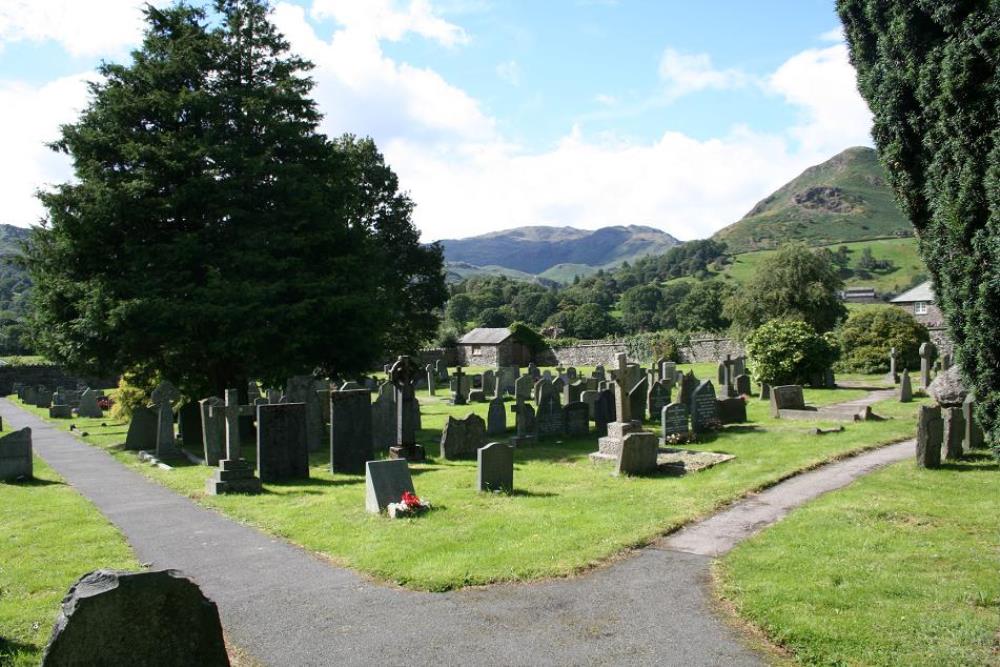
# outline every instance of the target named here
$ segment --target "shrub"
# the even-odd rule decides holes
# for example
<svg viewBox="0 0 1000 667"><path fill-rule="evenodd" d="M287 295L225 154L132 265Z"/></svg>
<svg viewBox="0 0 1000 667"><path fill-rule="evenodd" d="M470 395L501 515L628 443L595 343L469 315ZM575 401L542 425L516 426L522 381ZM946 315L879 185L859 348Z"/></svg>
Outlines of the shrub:
<svg viewBox="0 0 1000 667"><path fill-rule="evenodd" d="M847 320L837 332L842 355L838 365L838 370L866 373L880 373L889 371L889 355L891 348L895 347L900 355L899 369L905 368L914 369L919 368L919 345L929 340L929 332L909 312L894 306L874 306L852 311Z"/></svg>
<svg viewBox="0 0 1000 667"><path fill-rule="evenodd" d="M539 332L523 322L515 322L509 327L512 333L512 337L515 341L524 345L534 354L543 350L547 347L544 339Z"/></svg>
<svg viewBox="0 0 1000 667"><path fill-rule="evenodd" d="M680 362L680 349L689 343L689 336L676 331L668 330L631 336L625 339L627 353L630 358L648 362L656 360L662 357L669 361Z"/></svg>
<svg viewBox="0 0 1000 667"><path fill-rule="evenodd" d="M113 401L110 413L112 419L120 421L129 421L135 408L147 405L151 402L151 394L157 383L155 381L147 382L141 380L131 373L124 373L120 379L117 388L111 393Z"/></svg>
<svg viewBox="0 0 1000 667"><path fill-rule="evenodd" d="M747 367L756 382L774 385L805 384L811 376L826 371L837 359L839 353L834 336L820 335L808 324L800 320L774 319L757 328L746 340Z"/></svg>

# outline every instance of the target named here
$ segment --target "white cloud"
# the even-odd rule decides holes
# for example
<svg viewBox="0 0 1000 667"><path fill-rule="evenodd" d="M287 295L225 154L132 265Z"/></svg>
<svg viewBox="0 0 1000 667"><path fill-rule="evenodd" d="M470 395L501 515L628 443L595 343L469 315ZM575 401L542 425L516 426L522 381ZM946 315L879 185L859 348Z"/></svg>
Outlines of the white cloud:
<svg viewBox="0 0 1000 667"><path fill-rule="evenodd" d="M407 33L413 33L448 46L466 43L469 39L463 29L435 15L428 0L411 0L405 9L400 9L394 0L314 0L310 14L317 19L332 18L346 30L359 32L378 40L400 41Z"/></svg>
<svg viewBox="0 0 1000 667"><path fill-rule="evenodd" d="M660 77L667 85L667 92L670 97L674 98L702 90L711 89L718 90L736 88L745 85L748 79L747 75L736 69L715 70L709 54L685 54L668 47L661 56L659 71Z"/></svg>
<svg viewBox="0 0 1000 667"><path fill-rule="evenodd" d="M846 39L842 25L820 34L820 40L827 42L844 42Z"/></svg>
<svg viewBox="0 0 1000 667"><path fill-rule="evenodd" d="M499 78L511 85L516 86L520 84L521 76L520 67L516 61L511 60L496 65L496 72Z"/></svg>
<svg viewBox="0 0 1000 667"><path fill-rule="evenodd" d="M140 40L143 26L142 8L146 3L140 0L3 0L0 4L0 45L20 41L56 41L72 56L90 56L116 53Z"/></svg>
<svg viewBox="0 0 1000 667"><path fill-rule="evenodd" d="M838 44L824 49L811 49L795 55L779 67L768 79L769 89L783 96L787 102L801 110L800 122L789 130L791 135L800 142L802 151L815 154L833 153L849 146L871 144L872 114L857 90L855 70L849 61L846 44Z"/></svg>
<svg viewBox="0 0 1000 667"><path fill-rule="evenodd" d="M49 184L66 181L71 175L69 160L63 155L54 153L45 144L59 138L59 125L73 121L87 102L86 80L95 76L89 73L58 79L39 87L18 83L0 82L0 144L3 148L3 158L0 162L0 201L4 202L0 222L24 226L37 222L43 213L43 208L34 195L35 191Z"/></svg>

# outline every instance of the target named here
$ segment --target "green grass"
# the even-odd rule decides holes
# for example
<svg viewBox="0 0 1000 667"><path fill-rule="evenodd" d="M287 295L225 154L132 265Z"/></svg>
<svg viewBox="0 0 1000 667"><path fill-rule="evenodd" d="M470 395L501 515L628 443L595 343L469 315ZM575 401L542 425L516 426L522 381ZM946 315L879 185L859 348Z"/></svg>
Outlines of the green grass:
<svg viewBox="0 0 1000 667"><path fill-rule="evenodd" d="M715 569L719 591L733 602L741 615L790 652L799 663L814 665L997 665L1000 641L1000 520L997 515L1000 481L997 465L984 455L935 470L918 469L911 461L901 462L800 508L783 521L733 550Z"/></svg>
<svg viewBox="0 0 1000 667"><path fill-rule="evenodd" d="M123 537L113 525L40 459L34 459L35 481L23 483L0 483L0 623L0 665L37 665L59 610L59 604L71 585L85 573L100 568L138 570L140 566Z"/></svg>
<svg viewBox="0 0 1000 667"><path fill-rule="evenodd" d="M845 286L870 286L875 288L878 294L899 293L909 286L918 274L927 274L927 270L917 251L916 239L903 238L836 244L829 247L832 252L840 245L846 245L850 251L849 269L853 272L845 280ZM765 250L736 255L733 261L721 275L725 279L737 284L744 284L755 274L763 260L773 254L775 250ZM857 275L857 263L865 247L870 248L875 259L890 259L896 267L892 271L874 273L868 278L862 278Z"/></svg>
<svg viewBox="0 0 1000 667"><path fill-rule="evenodd" d="M614 478L610 466L593 465L587 455L597 449L595 436L547 442L518 449L515 455L515 495L477 494L473 489L476 472L475 461L435 461L411 466L417 493L432 502L438 509L416 520L393 521L364 512L364 477L329 473L327 453L314 455L311 480L268 486L261 496L204 496L203 489L210 472L204 467L183 465L167 471L140 464L133 453L120 450L126 426L97 419L75 419L90 443L110 449L115 457L178 492L243 521L376 577L417 589L442 590L469 585L569 575L599 563L629 548L640 546L751 491L770 485L801 470L856 450L913 436L915 404L884 403L875 409L890 420L849 425L845 432L820 437L810 434L811 423L772 421L765 402L751 401L748 412L752 423L732 426L692 447L734 454L738 458L715 468L683 477ZM441 429L448 415L486 414L487 406L453 407L420 391L424 427L418 439L436 459ZM807 401L819 405L863 396L860 390L806 390ZM252 458L254 448L247 446L243 454Z"/></svg>

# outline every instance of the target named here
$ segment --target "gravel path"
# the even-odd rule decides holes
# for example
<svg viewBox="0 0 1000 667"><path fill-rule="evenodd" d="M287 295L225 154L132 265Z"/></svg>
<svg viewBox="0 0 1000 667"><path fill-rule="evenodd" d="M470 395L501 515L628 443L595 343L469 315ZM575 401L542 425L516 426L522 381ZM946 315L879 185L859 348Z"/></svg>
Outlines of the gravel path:
<svg viewBox="0 0 1000 667"><path fill-rule="evenodd" d="M766 661L744 645L739 635L713 614L707 586L710 558L781 517L791 508L913 451L911 442L883 448L793 478L617 562L575 578L470 589L441 594L416 592L374 584L350 570L334 567L312 554L206 509L123 466L106 453L50 425L2 399L0 413L10 428L32 427L34 450L124 532L140 560L155 568L176 568L190 575L218 605L229 639L266 665L564 665L568 664L703 665L761 665Z"/></svg>

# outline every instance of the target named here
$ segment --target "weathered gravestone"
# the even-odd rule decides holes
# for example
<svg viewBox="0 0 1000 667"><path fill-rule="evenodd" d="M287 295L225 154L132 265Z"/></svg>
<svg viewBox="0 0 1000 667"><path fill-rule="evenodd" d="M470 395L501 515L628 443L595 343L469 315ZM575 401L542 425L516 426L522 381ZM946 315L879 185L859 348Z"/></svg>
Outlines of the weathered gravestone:
<svg viewBox="0 0 1000 667"><path fill-rule="evenodd" d="M923 342L919 348L919 354L921 361L921 384L924 389L928 388L931 382L930 375L933 358L936 351L934 344L930 342Z"/></svg>
<svg viewBox="0 0 1000 667"><path fill-rule="evenodd" d="M607 435L608 431L608 424L616 421L614 390L609 389L599 390L594 406L594 413L595 429L599 437L603 437Z"/></svg>
<svg viewBox="0 0 1000 667"><path fill-rule="evenodd" d="M542 390L536 414L536 426L538 438L541 438L564 435L564 426L561 407L558 395L554 390L546 391Z"/></svg>
<svg viewBox="0 0 1000 667"><path fill-rule="evenodd" d="M974 394L970 392L967 396L962 405L963 416L965 425L965 435L963 445L963 449L967 452L971 450L983 447L984 441L984 433L975 415L975 398Z"/></svg>
<svg viewBox="0 0 1000 667"><path fill-rule="evenodd" d="M424 447L416 442L419 417L419 406L416 402L414 382L420 369L410 356L400 356L390 369L389 378L395 390L396 404L396 443L390 450L390 457L421 461L425 459Z"/></svg>
<svg viewBox="0 0 1000 667"><path fill-rule="evenodd" d="M470 389L467 399L468 403L481 403L486 401L487 396L485 392L481 389Z"/></svg>
<svg viewBox="0 0 1000 667"><path fill-rule="evenodd" d="M681 378L679 394L676 401L690 411L691 398L694 391L699 383L698 379L694 376L693 371L690 371Z"/></svg>
<svg viewBox="0 0 1000 667"><path fill-rule="evenodd" d="M367 512L376 514L385 510L388 504L400 502L404 492L415 493L411 475L408 467L408 463L404 458L395 460L369 461L366 464L366 490L365 507Z"/></svg>
<svg viewBox="0 0 1000 667"><path fill-rule="evenodd" d="M482 390L487 400L493 398L498 394L497 389L497 380L495 372L492 370L486 370L482 375Z"/></svg>
<svg viewBox="0 0 1000 667"><path fill-rule="evenodd" d="M899 398L900 402L912 402L912 386L910 377L907 369L904 370L900 379L899 394Z"/></svg>
<svg viewBox="0 0 1000 667"><path fill-rule="evenodd" d="M606 370L603 364L598 364L595 368L592 377L599 381L605 381L607 376L606 375Z"/></svg>
<svg viewBox="0 0 1000 667"><path fill-rule="evenodd" d="M671 392L670 385L666 382L662 381L658 381L651 384L646 396L646 408L650 419L655 419L661 412L664 407L671 403Z"/></svg>
<svg viewBox="0 0 1000 667"><path fill-rule="evenodd" d="M566 405L580 401L582 394L586 388L586 386L584 382L577 380L569 382L563 387L562 394L562 402Z"/></svg>
<svg viewBox="0 0 1000 667"><path fill-rule="evenodd" d="M647 402L648 382L645 377L639 381L629 390L628 397L630 417L633 420L644 421L646 414Z"/></svg>
<svg viewBox="0 0 1000 667"><path fill-rule="evenodd" d="M889 354L889 372L886 377L886 381L895 384L899 382L899 375L897 369L897 367L900 355L896 347L891 347Z"/></svg>
<svg viewBox="0 0 1000 667"><path fill-rule="evenodd" d="M771 396L771 416L779 419L781 410L806 410L806 405L804 399L803 389L801 385L784 385L772 387L770 392Z"/></svg>
<svg viewBox="0 0 1000 667"><path fill-rule="evenodd" d="M486 435L500 435L505 434L507 429L506 418L506 407L502 397L498 396L490 401L487 415L486 426Z"/></svg>
<svg viewBox="0 0 1000 667"><path fill-rule="evenodd" d="M225 403L221 406L209 406L209 417L214 418L220 413L225 421L226 458L219 460L219 467L206 482L206 494L213 495L235 493L257 494L262 491L261 480L254 476L254 467L246 460L242 458L240 421L252 415L256 410L259 418L259 412L262 407L279 407L287 404L275 404L275 406L261 406L241 405L239 401L239 392L235 389L227 389L225 393Z"/></svg>
<svg viewBox="0 0 1000 667"><path fill-rule="evenodd" d="M592 421L594 418L594 410L599 394L599 390L586 390L581 393L580 400L582 402L588 406L588 416Z"/></svg>
<svg viewBox="0 0 1000 667"><path fill-rule="evenodd" d="M661 413L661 431L664 442L675 436L686 436L689 430L687 409L679 403L672 403L662 408Z"/></svg>
<svg viewBox="0 0 1000 667"><path fill-rule="evenodd" d="M449 460L471 457L486 441L486 425L482 418L474 414L470 414L464 419L456 419L450 416L442 431L440 443L440 450L442 458Z"/></svg>
<svg viewBox="0 0 1000 667"><path fill-rule="evenodd" d="M158 413L151 408L143 406L138 406L133 409L125 441L125 449L136 451L141 450L152 451L156 446L158 427Z"/></svg>
<svg viewBox="0 0 1000 667"><path fill-rule="evenodd" d="M224 405L224 401L218 397L209 397L198 402L198 407L201 419L202 445L205 464L209 466L218 466L220 461L225 457L225 431L226 425L225 416L221 409Z"/></svg>
<svg viewBox="0 0 1000 667"><path fill-rule="evenodd" d="M514 394L516 400L531 400L533 395L534 379L529 375L522 375L515 380L514 385Z"/></svg>
<svg viewBox="0 0 1000 667"><path fill-rule="evenodd" d="M699 433L716 428L720 425L717 401L714 386L710 380L705 380L698 385L692 393L690 405L691 421L691 430L695 433Z"/></svg>
<svg viewBox="0 0 1000 667"><path fill-rule="evenodd" d="M49 409L49 418L56 419L72 418L72 409L70 405L62 403L54 403Z"/></svg>
<svg viewBox="0 0 1000 667"><path fill-rule="evenodd" d="M942 411L944 431L943 436L944 455L947 460L957 460L961 458L964 453L963 447L963 443L965 435L965 425L961 407L943 407Z"/></svg>
<svg viewBox="0 0 1000 667"><path fill-rule="evenodd" d="M533 362L528 364L527 371L527 375L532 378L533 381L537 381L541 375L537 366Z"/></svg>
<svg viewBox="0 0 1000 667"><path fill-rule="evenodd" d="M330 447L331 471L335 473L360 474L364 472L366 462L374 458L374 450L372 442L372 405L369 391L365 389L331 392L329 396L331 416L330 427Z"/></svg>
<svg viewBox="0 0 1000 667"><path fill-rule="evenodd" d="M157 416L156 457L161 460L168 460L183 457L175 442L172 403L180 397L180 393L171 383L164 381L152 392L151 396L153 403L157 410Z"/></svg>
<svg viewBox="0 0 1000 667"><path fill-rule="evenodd" d="M498 395L509 394L513 394L515 389L515 381L519 378L520 370L518 366L502 366L498 369L497 376L497 391Z"/></svg>
<svg viewBox="0 0 1000 667"><path fill-rule="evenodd" d="M81 394L81 398L79 406L77 410L78 414L81 418L99 418L103 416L103 412L97 402L97 392L91 389L87 389Z"/></svg>
<svg viewBox="0 0 1000 667"><path fill-rule="evenodd" d="M771 385L767 383L761 383L761 389L759 397L760 400L770 400L771 390Z"/></svg>
<svg viewBox="0 0 1000 667"><path fill-rule="evenodd" d="M396 444L397 429L396 418L396 400L395 391L390 383L384 383L379 386L376 397L371 410L373 447L375 451L384 452Z"/></svg>
<svg viewBox="0 0 1000 667"><path fill-rule="evenodd" d="M751 385L751 381L750 377L744 374L742 374L735 377L735 392L737 396L750 396L752 392Z"/></svg>
<svg viewBox="0 0 1000 667"><path fill-rule="evenodd" d="M477 450L477 480L476 487L478 491L501 491L509 493L513 491L514 449L508 445L493 442Z"/></svg>
<svg viewBox="0 0 1000 667"><path fill-rule="evenodd" d="M15 481L21 479L31 479L33 475L33 467L31 429L26 427L0 437L0 481Z"/></svg>
<svg viewBox="0 0 1000 667"><path fill-rule="evenodd" d="M40 385L36 390L34 397L35 398L34 405L37 407L46 409L50 407L52 394L44 385Z"/></svg>
<svg viewBox="0 0 1000 667"><path fill-rule="evenodd" d="M969 392L964 385L958 367L951 367L937 375L927 390L928 394L936 400L939 405L950 407L959 406L963 403Z"/></svg>
<svg viewBox="0 0 1000 667"><path fill-rule="evenodd" d="M624 436L616 470L616 475L641 475L655 472L657 468L658 441L654 433L641 431L629 433Z"/></svg>
<svg viewBox="0 0 1000 667"><path fill-rule="evenodd" d="M285 395L288 403L301 403L305 405L306 442L309 451L319 451L323 449L326 442L324 435L323 404L326 398L317 392L323 388L324 383L318 382L312 375L291 376L287 381Z"/></svg>
<svg viewBox="0 0 1000 667"><path fill-rule="evenodd" d="M552 386L555 391L561 394L563 390L567 383L562 377L557 377L551 381Z"/></svg>
<svg viewBox="0 0 1000 667"><path fill-rule="evenodd" d="M535 383L533 389L533 396L536 406L539 406L544 398L546 398L550 395L555 393L554 385L550 379L544 377L536 382Z"/></svg>
<svg viewBox="0 0 1000 667"><path fill-rule="evenodd" d="M306 431L307 407L305 403L286 403L275 405L257 405L257 468L261 482L270 483L309 478L309 449Z"/></svg>
<svg viewBox="0 0 1000 667"><path fill-rule="evenodd" d="M216 604L205 596L195 583L176 570L145 572L128 572L98 570L85 575L73 585L63 602L42 661L44 667L58 667L72 665L191 665L218 667L229 665L222 627Z"/></svg>
<svg viewBox="0 0 1000 667"><path fill-rule="evenodd" d="M180 438L185 448L192 452L202 450L204 445L202 428L201 409L197 402L190 401L181 405L178 411L178 430Z"/></svg>
<svg viewBox="0 0 1000 667"><path fill-rule="evenodd" d="M427 364L425 367L425 371L427 378L427 387L429 396L436 396L436 374L433 365Z"/></svg>
<svg viewBox="0 0 1000 667"><path fill-rule="evenodd" d="M586 404L582 402L574 402L566 405L563 409L563 430L566 435L571 437L576 436L586 436L589 432L589 412Z"/></svg>
<svg viewBox="0 0 1000 667"><path fill-rule="evenodd" d="M916 461L918 466L926 468L936 468L940 467L943 436L943 421L941 417L941 408L937 406L928 406L924 405L918 407L918 426L916 444Z"/></svg>
<svg viewBox="0 0 1000 667"><path fill-rule="evenodd" d="M747 421L747 408L745 400L741 397L724 398L717 401L718 418L721 424L744 423Z"/></svg>
<svg viewBox="0 0 1000 667"><path fill-rule="evenodd" d="M523 401L519 400L511 407L511 412L515 414L516 436L512 441L517 445L526 443L536 438L536 429L535 412L531 405Z"/></svg>
<svg viewBox="0 0 1000 667"><path fill-rule="evenodd" d="M453 405L466 405L468 392L471 387L469 379L462 371L462 367L457 367L454 376L451 381L452 385L453 397L452 401Z"/></svg>

